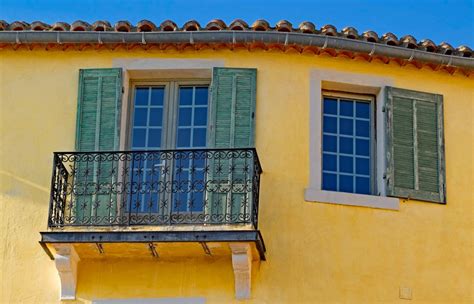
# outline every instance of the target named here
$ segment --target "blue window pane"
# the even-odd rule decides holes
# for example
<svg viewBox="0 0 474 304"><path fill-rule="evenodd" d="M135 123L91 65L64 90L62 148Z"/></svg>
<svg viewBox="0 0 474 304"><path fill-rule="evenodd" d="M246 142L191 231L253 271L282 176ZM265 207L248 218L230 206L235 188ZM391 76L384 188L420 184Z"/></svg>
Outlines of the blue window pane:
<svg viewBox="0 0 474 304"><path fill-rule="evenodd" d="M327 135L323 135L323 151L333 152L337 152L337 137L335 136Z"/></svg>
<svg viewBox="0 0 474 304"><path fill-rule="evenodd" d="M337 191L337 175L335 174L323 173L323 177L322 188L324 190Z"/></svg>
<svg viewBox="0 0 474 304"><path fill-rule="evenodd" d="M207 106L206 108L202 107L203 108L195 108L194 111L194 125L197 126L206 126L207 124Z"/></svg>
<svg viewBox="0 0 474 304"><path fill-rule="evenodd" d="M180 108L179 111L179 126L191 126L192 110L192 108Z"/></svg>
<svg viewBox="0 0 474 304"><path fill-rule="evenodd" d="M161 106L163 105L164 93L164 88L152 88L150 104L153 105Z"/></svg>
<svg viewBox="0 0 474 304"><path fill-rule="evenodd" d="M333 133L337 133L337 118L324 116L326 117L323 118L323 130L324 132Z"/></svg>
<svg viewBox="0 0 474 304"><path fill-rule="evenodd" d="M356 174L369 175L370 171L370 160L367 158L356 158Z"/></svg>
<svg viewBox="0 0 474 304"><path fill-rule="evenodd" d="M369 140L361 139L356 139L356 154L358 155L369 156L370 154L370 147Z"/></svg>
<svg viewBox="0 0 474 304"><path fill-rule="evenodd" d="M149 125L152 126L162 126L163 111L162 108L151 108L150 111Z"/></svg>
<svg viewBox="0 0 474 304"><path fill-rule="evenodd" d="M132 166L135 173L137 173L142 167L143 169L143 164L144 162L142 158L140 157L135 157L135 159L133 161Z"/></svg>
<svg viewBox="0 0 474 304"><path fill-rule="evenodd" d="M172 208L174 212L175 211L183 212L187 211L188 203L188 193L180 193L176 195L175 194L175 199L174 199L172 204L173 204Z"/></svg>
<svg viewBox="0 0 474 304"><path fill-rule="evenodd" d="M146 145L146 130L144 129L134 129L133 132L133 147L145 147Z"/></svg>
<svg viewBox="0 0 474 304"><path fill-rule="evenodd" d="M206 129L204 128L195 128L193 134L193 147L205 147L206 145Z"/></svg>
<svg viewBox="0 0 474 304"><path fill-rule="evenodd" d="M353 154L353 138L343 137L339 137L339 152L342 153L349 154Z"/></svg>
<svg viewBox="0 0 474 304"><path fill-rule="evenodd" d="M353 192L353 176L341 175L339 175L339 190L342 192Z"/></svg>
<svg viewBox="0 0 474 304"><path fill-rule="evenodd" d="M189 128L185 128L187 129L180 129L178 130L178 134L177 147L180 148L189 148L190 146L190 141L191 133Z"/></svg>
<svg viewBox="0 0 474 304"><path fill-rule="evenodd" d="M151 193L152 208L151 208L150 212L158 212L159 206L159 194L157 193Z"/></svg>
<svg viewBox="0 0 474 304"><path fill-rule="evenodd" d="M189 159L178 159L180 160L176 161L176 168L177 168L176 172L176 176L181 177L183 177L186 173L187 175L187 170L189 170L191 164L191 160ZM182 155L177 155L180 156ZM183 157L185 156L184 154Z"/></svg>
<svg viewBox="0 0 474 304"><path fill-rule="evenodd" d="M370 137L370 126L369 121L366 121L356 120L356 136L366 137Z"/></svg>
<svg viewBox="0 0 474 304"><path fill-rule="evenodd" d="M191 105L192 103L193 92L193 88L191 87L180 87L179 94L179 104L182 105Z"/></svg>
<svg viewBox="0 0 474 304"><path fill-rule="evenodd" d="M340 115L345 116L351 116L352 118L353 114L354 103L353 101L349 101L341 100L340 103Z"/></svg>
<svg viewBox="0 0 474 304"><path fill-rule="evenodd" d="M198 170L200 169L204 169L205 163L205 157L197 157L193 159L193 166L196 167L194 168Z"/></svg>
<svg viewBox="0 0 474 304"><path fill-rule="evenodd" d="M197 87L195 90L195 104L198 105L207 105L208 103L208 88L206 87Z"/></svg>
<svg viewBox="0 0 474 304"><path fill-rule="evenodd" d="M340 172L349 173L353 173L353 157L344 156L340 156L339 159L339 170Z"/></svg>
<svg viewBox="0 0 474 304"><path fill-rule="evenodd" d="M205 188L205 176L204 171L200 170L201 171L197 170L199 171L194 171L193 176L193 191L198 192L203 192Z"/></svg>
<svg viewBox="0 0 474 304"><path fill-rule="evenodd" d="M371 194L370 185L370 180L369 178L361 177L356 177L356 193L365 194Z"/></svg>
<svg viewBox="0 0 474 304"><path fill-rule="evenodd" d="M148 140L148 147L151 148L159 148L161 145L161 128L157 128L159 129L149 129Z"/></svg>
<svg viewBox="0 0 474 304"><path fill-rule="evenodd" d="M149 89L147 88L136 88L135 93L135 105L148 105Z"/></svg>
<svg viewBox="0 0 474 304"><path fill-rule="evenodd" d="M356 116L362 118L370 118L370 103L358 102L356 104Z"/></svg>
<svg viewBox="0 0 474 304"><path fill-rule="evenodd" d="M203 192L194 192L191 199L191 203L190 210L194 212L198 212L203 210Z"/></svg>
<svg viewBox="0 0 474 304"><path fill-rule="evenodd" d="M134 123L133 121L134 126L146 126L147 124L147 120L148 112L147 108L137 108L135 109L134 118Z"/></svg>
<svg viewBox="0 0 474 304"><path fill-rule="evenodd" d="M157 212L158 198L158 197L156 194L146 193L142 195L143 205L141 209L141 211L146 212Z"/></svg>
<svg viewBox="0 0 474 304"><path fill-rule="evenodd" d="M335 155L327 154L323 154L323 170L328 171L337 171L337 156Z"/></svg>
<svg viewBox="0 0 474 304"><path fill-rule="evenodd" d="M339 121L339 134L349 135L353 135L353 121L352 119L348 119L340 118Z"/></svg>
<svg viewBox="0 0 474 304"><path fill-rule="evenodd" d="M324 98L324 113L329 114L337 115L337 100L334 99Z"/></svg>

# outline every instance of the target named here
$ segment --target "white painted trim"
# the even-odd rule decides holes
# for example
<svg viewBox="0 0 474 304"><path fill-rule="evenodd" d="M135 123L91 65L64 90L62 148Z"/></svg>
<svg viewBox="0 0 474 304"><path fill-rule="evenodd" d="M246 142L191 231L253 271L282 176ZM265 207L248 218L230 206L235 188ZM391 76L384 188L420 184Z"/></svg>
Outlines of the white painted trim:
<svg viewBox="0 0 474 304"><path fill-rule="evenodd" d="M252 252L249 243L230 243L229 246L232 252L232 263L234 274L235 295L236 299L241 300L250 299L251 293Z"/></svg>
<svg viewBox="0 0 474 304"><path fill-rule="evenodd" d="M323 203L338 204L353 206L369 207L374 208L386 209L393 210L399 210L399 199L397 198L368 195L349 193L329 191L322 190L306 189L305 192L305 200Z"/></svg>
<svg viewBox="0 0 474 304"><path fill-rule="evenodd" d="M308 201L320 202L398 210L399 199L385 197L386 191L386 186L383 177L386 169L384 152L385 148L385 120L383 111L385 91L385 86L393 86L393 80L390 78L379 77L366 74L362 74L325 70L314 69L310 71L310 106L309 129L310 143L310 165L309 184L305 192L305 200ZM376 181L377 195L363 195L334 192L321 190L322 172L321 164L322 152L322 90L332 90L364 94L371 94L376 96L376 100L375 104L376 110Z"/></svg>
<svg viewBox="0 0 474 304"><path fill-rule="evenodd" d="M211 69L214 67L224 67L224 60L206 59L172 59L150 58L145 59L114 59L112 65L114 67L120 67L126 70L162 70L197 69Z"/></svg>
<svg viewBox="0 0 474 304"><path fill-rule="evenodd" d="M93 304L205 304L206 301L205 298L199 298L144 298L136 299L138 298L128 299L97 299L92 301Z"/></svg>
<svg viewBox="0 0 474 304"><path fill-rule="evenodd" d="M55 263L60 279L61 284L60 293L60 300L75 300L76 296L77 276L77 264L80 259L75 250L72 244L55 244L54 247L56 251L55 256Z"/></svg>

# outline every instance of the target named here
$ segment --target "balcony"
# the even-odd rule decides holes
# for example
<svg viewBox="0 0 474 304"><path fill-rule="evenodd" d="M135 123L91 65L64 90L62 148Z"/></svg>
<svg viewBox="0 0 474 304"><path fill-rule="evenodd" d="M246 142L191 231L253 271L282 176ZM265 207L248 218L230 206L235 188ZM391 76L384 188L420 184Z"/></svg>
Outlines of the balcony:
<svg viewBox="0 0 474 304"><path fill-rule="evenodd" d="M48 225L48 230L41 233L40 243L51 258L56 260L66 257L69 275L79 259L95 258L134 257L164 258L190 255L231 255L233 261L249 261L243 266L249 277L251 260L265 260L265 247L258 226L259 195L261 167L256 150L252 148L237 149L211 149L99 152L55 152L54 157ZM236 277L236 283L246 281ZM72 296L66 292L65 299ZM247 291L243 290L244 298ZM239 271L239 275L246 272Z"/></svg>

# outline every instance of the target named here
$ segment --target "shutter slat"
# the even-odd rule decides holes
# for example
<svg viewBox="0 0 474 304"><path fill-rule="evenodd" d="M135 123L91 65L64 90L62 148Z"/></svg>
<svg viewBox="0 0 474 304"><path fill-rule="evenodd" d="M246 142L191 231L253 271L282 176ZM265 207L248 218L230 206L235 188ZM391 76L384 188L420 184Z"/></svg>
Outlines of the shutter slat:
<svg viewBox="0 0 474 304"><path fill-rule="evenodd" d="M388 110L387 121L387 157L388 195L442 203L445 203L444 151L442 117L442 96L434 94L387 87L387 94L386 105Z"/></svg>
<svg viewBox="0 0 474 304"><path fill-rule="evenodd" d="M418 161L419 183L419 189L423 191L434 192L439 192L439 175L438 152L439 144L438 146L437 125L437 105L434 101L433 103L416 100L415 105L417 109L417 119Z"/></svg>
<svg viewBox="0 0 474 304"><path fill-rule="evenodd" d="M414 152L413 143L413 112L412 101L404 98L394 98L393 111L394 152L393 155L395 168L394 177L395 187L410 188L414 188L415 184Z"/></svg>

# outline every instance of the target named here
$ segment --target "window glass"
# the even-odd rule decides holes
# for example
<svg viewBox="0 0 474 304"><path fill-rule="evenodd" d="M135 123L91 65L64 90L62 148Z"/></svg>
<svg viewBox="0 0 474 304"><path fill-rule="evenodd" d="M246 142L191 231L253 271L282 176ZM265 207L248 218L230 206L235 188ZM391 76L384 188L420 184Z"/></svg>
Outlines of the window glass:
<svg viewBox="0 0 474 304"><path fill-rule="evenodd" d="M208 87L192 86L180 86L179 91L178 113L177 126L177 139L176 144L177 148L205 148L207 139L208 100L209 96ZM204 188L199 186L205 184L205 177L204 173L206 162L205 158L194 158L186 162L179 162L176 166L176 173L175 178L187 185L188 191L184 193L174 194L172 207L174 212L202 212L204 207Z"/></svg>
<svg viewBox="0 0 474 304"><path fill-rule="evenodd" d="M185 149L206 148L207 136L209 90L207 86L200 85L196 86L191 85L179 86L176 98L172 100L165 90L165 86L153 86L139 86L135 88L131 120L131 150ZM202 212L204 204L205 167L207 161L205 157L176 160L171 161L142 156L130 163L131 181L138 191L130 196L129 204L132 212L151 212L155 213L170 212ZM152 186L163 179L162 170L170 165L174 180L178 181L184 191L179 193L163 193L155 190L151 192ZM173 117L174 124L165 125L165 117ZM170 143L174 143L174 147L165 146L165 137Z"/></svg>
<svg viewBox="0 0 474 304"><path fill-rule="evenodd" d="M164 89L162 88L152 88L151 91L151 95L150 104L153 105L159 106L163 106L164 100Z"/></svg>
<svg viewBox="0 0 474 304"><path fill-rule="evenodd" d="M132 131L131 150L159 150L162 146L163 123L164 109L164 87L147 86L149 87L136 87L134 94ZM150 158L142 156L139 161L134 161L130 164L131 178L131 182L134 188L138 189L137 193L132 194L129 199L130 212L158 212L158 206L160 197L158 192L150 192L151 185L159 180L160 163Z"/></svg>
<svg viewBox="0 0 474 304"><path fill-rule="evenodd" d="M352 100L347 98L324 97L323 102L323 120L322 165L322 189L325 190L365 194L372 194L372 163L371 159L372 155L372 134L371 101Z"/></svg>
<svg viewBox="0 0 474 304"><path fill-rule="evenodd" d="M135 105L147 105L148 103L149 92L149 88L142 88L138 87L140 88L136 88L135 95Z"/></svg>

